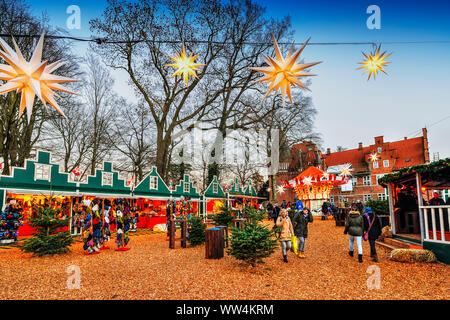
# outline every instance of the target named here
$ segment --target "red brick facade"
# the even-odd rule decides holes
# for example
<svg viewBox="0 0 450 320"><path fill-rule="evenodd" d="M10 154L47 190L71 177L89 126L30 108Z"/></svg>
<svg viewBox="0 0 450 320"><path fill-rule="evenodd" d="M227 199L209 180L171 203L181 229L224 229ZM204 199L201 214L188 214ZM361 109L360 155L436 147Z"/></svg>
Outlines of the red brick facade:
<svg viewBox="0 0 450 320"><path fill-rule="evenodd" d="M342 191L340 186L334 187L330 196L331 201L340 205L344 200L350 203L359 199L364 202L370 199L387 199L386 190L376 182L381 175L387 174L404 167L408 167L420 164L429 163L427 129L422 129L423 136L415 138L391 142L385 142L382 135L374 138L374 144L364 147L360 142L358 148L344 151L331 153L329 148L324 155L313 142L306 142L293 146L290 150L290 154L282 154L280 161L280 170L276 177L276 185L282 185L284 181L292 179L310 166L315 166L325 171L331 167L347 164L352 164L353 191ZM286 189L283 193L277 195L277 202L280 203L284 200L293 203L296 193L291 189ZM377 153L378 161L374 163L369 159L369 155Z"/></svg>

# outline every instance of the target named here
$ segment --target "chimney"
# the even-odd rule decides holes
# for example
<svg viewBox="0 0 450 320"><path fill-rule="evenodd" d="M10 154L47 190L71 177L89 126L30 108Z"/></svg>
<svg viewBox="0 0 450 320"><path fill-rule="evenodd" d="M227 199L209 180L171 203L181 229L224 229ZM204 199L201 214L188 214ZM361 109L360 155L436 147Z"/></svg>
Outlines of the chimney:
<svg viewBox="0 0 450 320"><path fill-rule="evenodd" d="M363 144L364 143L360 142L359 143L358 149L361 150L363 149Z"/></svg>
<svg viewBox="0 0 450 320"><path fill-rule="evenodd" d="M407 137L404 137L404 140L407 140Z"/></svg>
<svg viewBox="0 0 450 320"><path fill-rule="evenodd" d="M383 145L384 141L384 136L377 136L379 137L375 137L375 143L378 147L379 146Z"/></svg>
<svg viewBox="0 0 450 320"><path fill-rule="evenodd" d="M330 148L327 148L327 150L326 154L329 155L330 155L331 151Z"/></svg>
<svg viewBox="0 0 450 320"><path fill-rule="evenodd" d="M428 143L427 130L426 128L422 128L423 137L423 141L424 157L425 163L429 163L430 162L429 151Z"/></svg>

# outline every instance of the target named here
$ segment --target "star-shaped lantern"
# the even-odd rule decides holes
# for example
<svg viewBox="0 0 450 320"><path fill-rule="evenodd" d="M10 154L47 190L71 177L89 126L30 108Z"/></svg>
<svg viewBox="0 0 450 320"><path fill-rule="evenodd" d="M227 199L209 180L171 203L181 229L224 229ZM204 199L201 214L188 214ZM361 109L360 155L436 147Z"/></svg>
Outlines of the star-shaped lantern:
<svg viewBox="0 0 450 320"><path fill-rule="evenodd" d="M30 121L32 113L35 96L37 96L43 103L45 107L47 102L54 107L62 116L65 116L54 97L56 94L54 90L75 94L63 87L60 83L71 82L78 81L64 77L51 74L65 63L60 60L48 65L47 61L41 61L44 41L44 32L40 38L31 58L27 63L13 38L14 51L4 40L0 39L0 45L3 50L0 50L0 56L9 64L0 64L0 80L8 81L0 87L0 94L5 94L14 90L21 94L19 119L26 107L27 111L28 121Z"/></svg>
<svg viewBox="0 0 450 320"><path fill-rule="evenodd" d="M351 175L351 170L352 172L351 166L350 164L346 164L341 170L341 171L340 175L344 177L345 178Z"/></svg>
<svg viewBox="0 0 450 320"><path fill-rule="evenodd" d="M326 172L325 171L322 175L322 179L325 180L329 180L329 178L330 174Z"/></svg>
<svg viewBox="0 0 450 320"><path fill-rule="evenodd" d="M369 72L368 81L372 75L373 75L374 80L378 71L382 71L383 73L387 74L384 69L383 67L390 63L390 62L384 60L388 57L393 53L386 54L386 51L380 54L381 44L376 51L372 52L368 55L363 52L362 52L366 59L367 60L358 63L362 65L362 66L356 69L358 70L365 69L364 73Z"/></svg>
<svg viewBox="0 0 450 320"><path fill-rule="evenodd" d="M310 177L305 177L302 181L304 185L308 186L312 185L312 177L308 176Z"/></svg>
<svg viewBox="0 0 450 320"><path fill-rule="evenodd" d="M187 57L184 45L183 46L182 51L175 56L176 57L168 56L176 63L165 65L177 69L171 78L178 75L183 76L184 81L188 86L189 76L191 76L198 79L196 72L200 70L199 67L206 66L205 64L194 63L198 56L198 54L194 56L192 52L189 57Z"/></svg>
<svg viewBox="0 0 450 320"><path fill-rule="evenodd" d="M369 159L372 163L373 162L377 161L379 157L377 153L373 153L369 155Z"/></svg>
<svg viewBox="0 0 450 320"><path fill-rule="evenodd" d="M297 60L309 41L309 39L304 43L302 47L293 54L293 45L288 55L285 59L281 53L274 35L273 40L276 57L274 58L266 55L265 60L269 67L252 67L249 69L264 73L265 75L256 81L256 83L263 82L269 83L269 87L262 101L269 95L271 91L275 91L276 94L280 88L284 104L285 100L285 96L287 95L291 103L293 103L291 93L291 86L297 86L307 90L311 90L297 78L309 76L314 76L316 75L304 71L304 70L322 62L305 63L298 63Z"/></svg>
<svg viewBox="0 0 450 320"><path fill-rule="evenodd" d="M282 185L278 185L277 188L277 193L282 194L284 193L284 187Z"/></svg>

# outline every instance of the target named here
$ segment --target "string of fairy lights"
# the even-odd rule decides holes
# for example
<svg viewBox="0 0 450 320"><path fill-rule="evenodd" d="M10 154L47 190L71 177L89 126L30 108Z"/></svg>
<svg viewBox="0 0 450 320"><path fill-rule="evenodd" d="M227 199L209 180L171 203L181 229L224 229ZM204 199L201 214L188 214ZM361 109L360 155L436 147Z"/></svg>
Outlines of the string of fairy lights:
<svg viewBox="0 0 450 320"><path fill-rule="evenodd" d="M46 60L42 61L44 38L44 33L40 35L12 35L13 49L1 38L12 36L0 33L0 55L8 64L0 64L0 80L6 81L0 88L0 94L5 94L15 90L21 94L19 117L27 110L28 122L31 118L34 102L36 96L42 101L45 107L49 104L65 117L55 98L57 91L75 94L62 86L62 83L74 82L78 80L52 74L65 63L59 60L50 64ZM362 52L364 59L357 70L364 70L363 74L368 73L368 80L374 79L379 72L388 73L384 70L391 62L386 60L391 54L381 50L381 44L450 44L450 41L411 41L369 42L309 42L310 39L302 43L279 43L283 45L291 45L289 53L284 57L274 36L272 35L275 56L264 56L265 67L248 67L252 70L263 74L256 82L266 83L268 87L262 101L273 91L275 95L280 91L284 105L286 95L292 103L291 87L298 87L305 90L311 90L299 79L316 75L305 71L322 62L301 63L300 56L307 45L371 45L374 50L368 53ZM185 43L227 45L231 43L197 40L187 40L183 42L181 50L174 55L167 55L174 62L165 66L176 69L171 78L181 76L188 87L190 77L198 79L197 72L206 65L195 62L200 55L192 52L188 55L185 48ZM103 38L82 38L67 36L47 35L48 39L61 39L96 43L100 45L105 44L134 44L146 42L148 40L119 40ZM30 61L26 61L14 38L39 38ZM351 167L347 165L341 169L341 174L346 180L351 174ZM180 41L170 40L151 40L155 43L178 44ZM268 43L260 42L242 42L241 45L268 45ZM372 154L368 156L371 162L377 161L378 155ZM300 45L299 49L294 52L294 46Z"/></svg>

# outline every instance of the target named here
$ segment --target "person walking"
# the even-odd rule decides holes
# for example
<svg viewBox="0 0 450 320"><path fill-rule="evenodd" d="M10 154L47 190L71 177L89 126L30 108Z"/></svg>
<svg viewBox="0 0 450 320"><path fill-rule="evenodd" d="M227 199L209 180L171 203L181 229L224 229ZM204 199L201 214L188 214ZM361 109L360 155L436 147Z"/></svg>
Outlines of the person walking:
<svg viewBox="0 0 450 320"><path fill-rule="evenodd" d="M282 249L283 261L287 263L288 262L287 257L287 251L290 250L291 246L292 246L291 239L294 235L294 231L293 228L292 223L288 215L288 211L284 209L282 211L281 209L281 214L278 218L276 224L277 227L281 228L280 241Z"/></svg>
<svg viewBox="0 0 450 320"><path fill-rule="evenodd" d="M282 209L287 209L287 204L286 200L283 200L280 206Z"/></svg>
<svg viewBox="0 0 450 320"><path fill-rule="evenodd" d="M268 214L268 218L271 219L273 219L273 213L274 207L270 201L267 205L266 209Z"/></svg>
<svg viewBox="0 0 450 320"><path fill-rule="evenodd" d="M281 210L277 203L275 203L274 206L273 212L274 228L275 228L277 220L280 214L280 210Z"/></svg>
<svg viewBox="0 0 450 320"><path fill-rule="evenodd" d="M305 207L301 212L296 213L293 219L293 225L294 233L297 239L298 249L298 257L305 258L304 252L305 250L305 241L308 235L308 223L313 223L313 217L309 209Z"/></svg>
<svg viewBox="0 0 450 320"><path fill-rule="evenodd" d="M327 220L328 215L329 213L330 207L328 202L326 201L324 201L321 209L322 213L321 220Z"/></svg>
<svg viewBox="0 0 450 320"><path fill-rule="evenodd" d="M376 250L375 242L381 234L381 225L379 220L377 216L370 207L366 207L364 216L365 216L364 222L365 238L369 241L370 247L370 256L374 262L378 262L378 258Z"/></svg>
<svg viewBox="0 0 450 320"><path fill-rule="evenodd" d="M358 261L363 263L362 256L363 252L362 243L362 238L364 231L364 222L363 218L358 209L358 207L355 202L351 207L349 214L346 219L344 234L349 234L349 255L353 258L354 248L354 244L355 238L357 243L358 251Z"/></svg>

